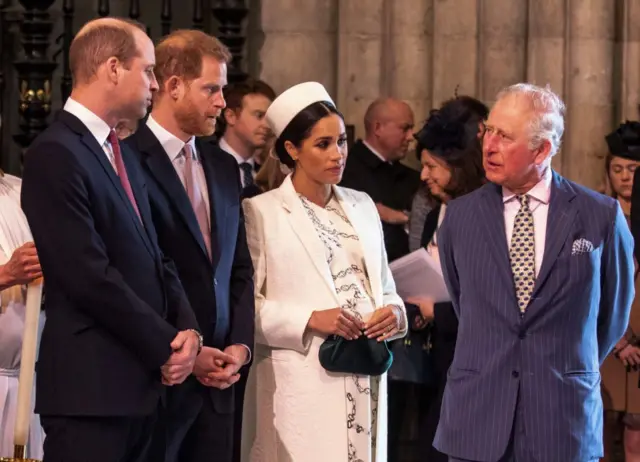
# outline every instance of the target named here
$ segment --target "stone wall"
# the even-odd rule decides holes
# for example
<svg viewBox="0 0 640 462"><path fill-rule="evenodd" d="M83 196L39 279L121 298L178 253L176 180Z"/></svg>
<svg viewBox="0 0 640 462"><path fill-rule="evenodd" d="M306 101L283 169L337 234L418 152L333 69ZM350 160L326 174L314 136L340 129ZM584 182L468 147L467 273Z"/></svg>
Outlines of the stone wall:
<svg viewBox="0 0 640 462"><path fill-rule="evenodd" d="M603 178L603 163L606 147L603 137L622 119L637 119L640 92L640 0L263 0L250 2L260 9L261 21L254 21L249 34L260 34L264 45L253 54L249 67L280 91L302 81L316 80L326 85L349 123L356 125L356 136L362 136L362 119L366 106L379 95L395 96L405 100L414 108L417 123L422 122L430 109L457 93L474 95L491 105L497 91L504 86L522 81L551 86L567 102L566 133L561 151L554 160L554 167L568 177L591 187L598 188Z"/></svg>

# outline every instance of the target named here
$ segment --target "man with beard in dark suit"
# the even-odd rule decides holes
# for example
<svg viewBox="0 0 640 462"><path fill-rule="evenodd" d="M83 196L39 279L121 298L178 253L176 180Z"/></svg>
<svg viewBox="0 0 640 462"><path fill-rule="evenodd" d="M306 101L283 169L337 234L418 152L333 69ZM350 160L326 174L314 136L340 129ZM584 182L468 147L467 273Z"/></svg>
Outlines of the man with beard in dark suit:
<svg viewBox="0 0 640 462"><path fill-rule="evenodd" d="M409 220L408 213L414 196L420 184L419 173L400 163L407 153L413 137L414 116L410 107L402 101L391 98L385 98L374 101L368 108L365 115L365 138L356 142L350 150L341 185L346 187L365 192L370 195L376 204L382 220L386 249L389 261L399 258L409 252L408 234L405 228Z"/></svg>
<svg viewBox="0 0 640 462"><path fill-rule="evenodd" d="M247 245L240 199L241 187L237 163L230 155L220 152L211 142L196 138L214 133L216 119L225 105L222 90L226 83L228 50L215 38L196 30L175 31L156 46L158 90L150 118L127 141L137 153L146 176L153 217L162 250L174 260L181 280L202 330L205 345L196 360L193 377L180 386L169 390L167 407L163 420L166 430L158 433L155 447L166 445L166 462L230 462L232 453L235 384L239 379L239 369L250 362L254 328L253 268Z"/></svg>

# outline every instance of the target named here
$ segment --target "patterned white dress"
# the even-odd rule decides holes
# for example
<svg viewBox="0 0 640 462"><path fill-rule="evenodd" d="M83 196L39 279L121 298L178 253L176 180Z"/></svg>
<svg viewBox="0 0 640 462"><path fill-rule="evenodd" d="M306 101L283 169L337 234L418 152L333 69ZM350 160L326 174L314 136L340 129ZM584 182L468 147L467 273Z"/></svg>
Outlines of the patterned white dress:
<svg viewBox="0 0 640 462"><path fill-rule="evenodd" d="M333 197L323 209L299 194L303 206L312 222L320 239L324 244L326 259L332 275L337 295L343 309L348 310L360 319L366 321L375 309L369 280L359 239L338 201ZM376 426L379 378L375 377L353 375L345 378L345 429L348 435L348 462L375 462Z"/></svg>

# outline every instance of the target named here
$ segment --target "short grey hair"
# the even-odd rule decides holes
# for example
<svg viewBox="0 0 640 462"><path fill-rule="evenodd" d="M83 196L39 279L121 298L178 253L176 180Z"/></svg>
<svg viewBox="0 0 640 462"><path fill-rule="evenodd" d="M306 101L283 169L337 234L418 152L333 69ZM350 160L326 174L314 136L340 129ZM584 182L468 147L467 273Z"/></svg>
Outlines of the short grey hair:
<svg viewBox="0 0 640 462"><path fill-rule="evenodd" d="M535 114L530 123L530 134L529 149L537 149L545 139L551 144L551 156L555 155L559 150L564 130L564 123L565 105L561 98L550 89L549 85L542 87L527 83L519 83L505 88L498 93L497 100L510 95L522 95L527 97L531 103L532 108Z"/></svg>

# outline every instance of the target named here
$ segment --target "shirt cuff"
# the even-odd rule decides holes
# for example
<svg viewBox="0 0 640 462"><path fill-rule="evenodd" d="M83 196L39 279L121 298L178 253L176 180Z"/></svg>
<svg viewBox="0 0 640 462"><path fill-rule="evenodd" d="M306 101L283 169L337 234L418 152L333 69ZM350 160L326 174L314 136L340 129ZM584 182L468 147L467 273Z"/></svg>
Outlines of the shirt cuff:
<svg viewBox="0 0 640 462"><path fill-rule="evenodd" d="M243 347L247 350L247 358L244 364L242 365L244 366L250 363L252 358L252 355L251 350L247 345L243 344L236 344Z"/></svg>

